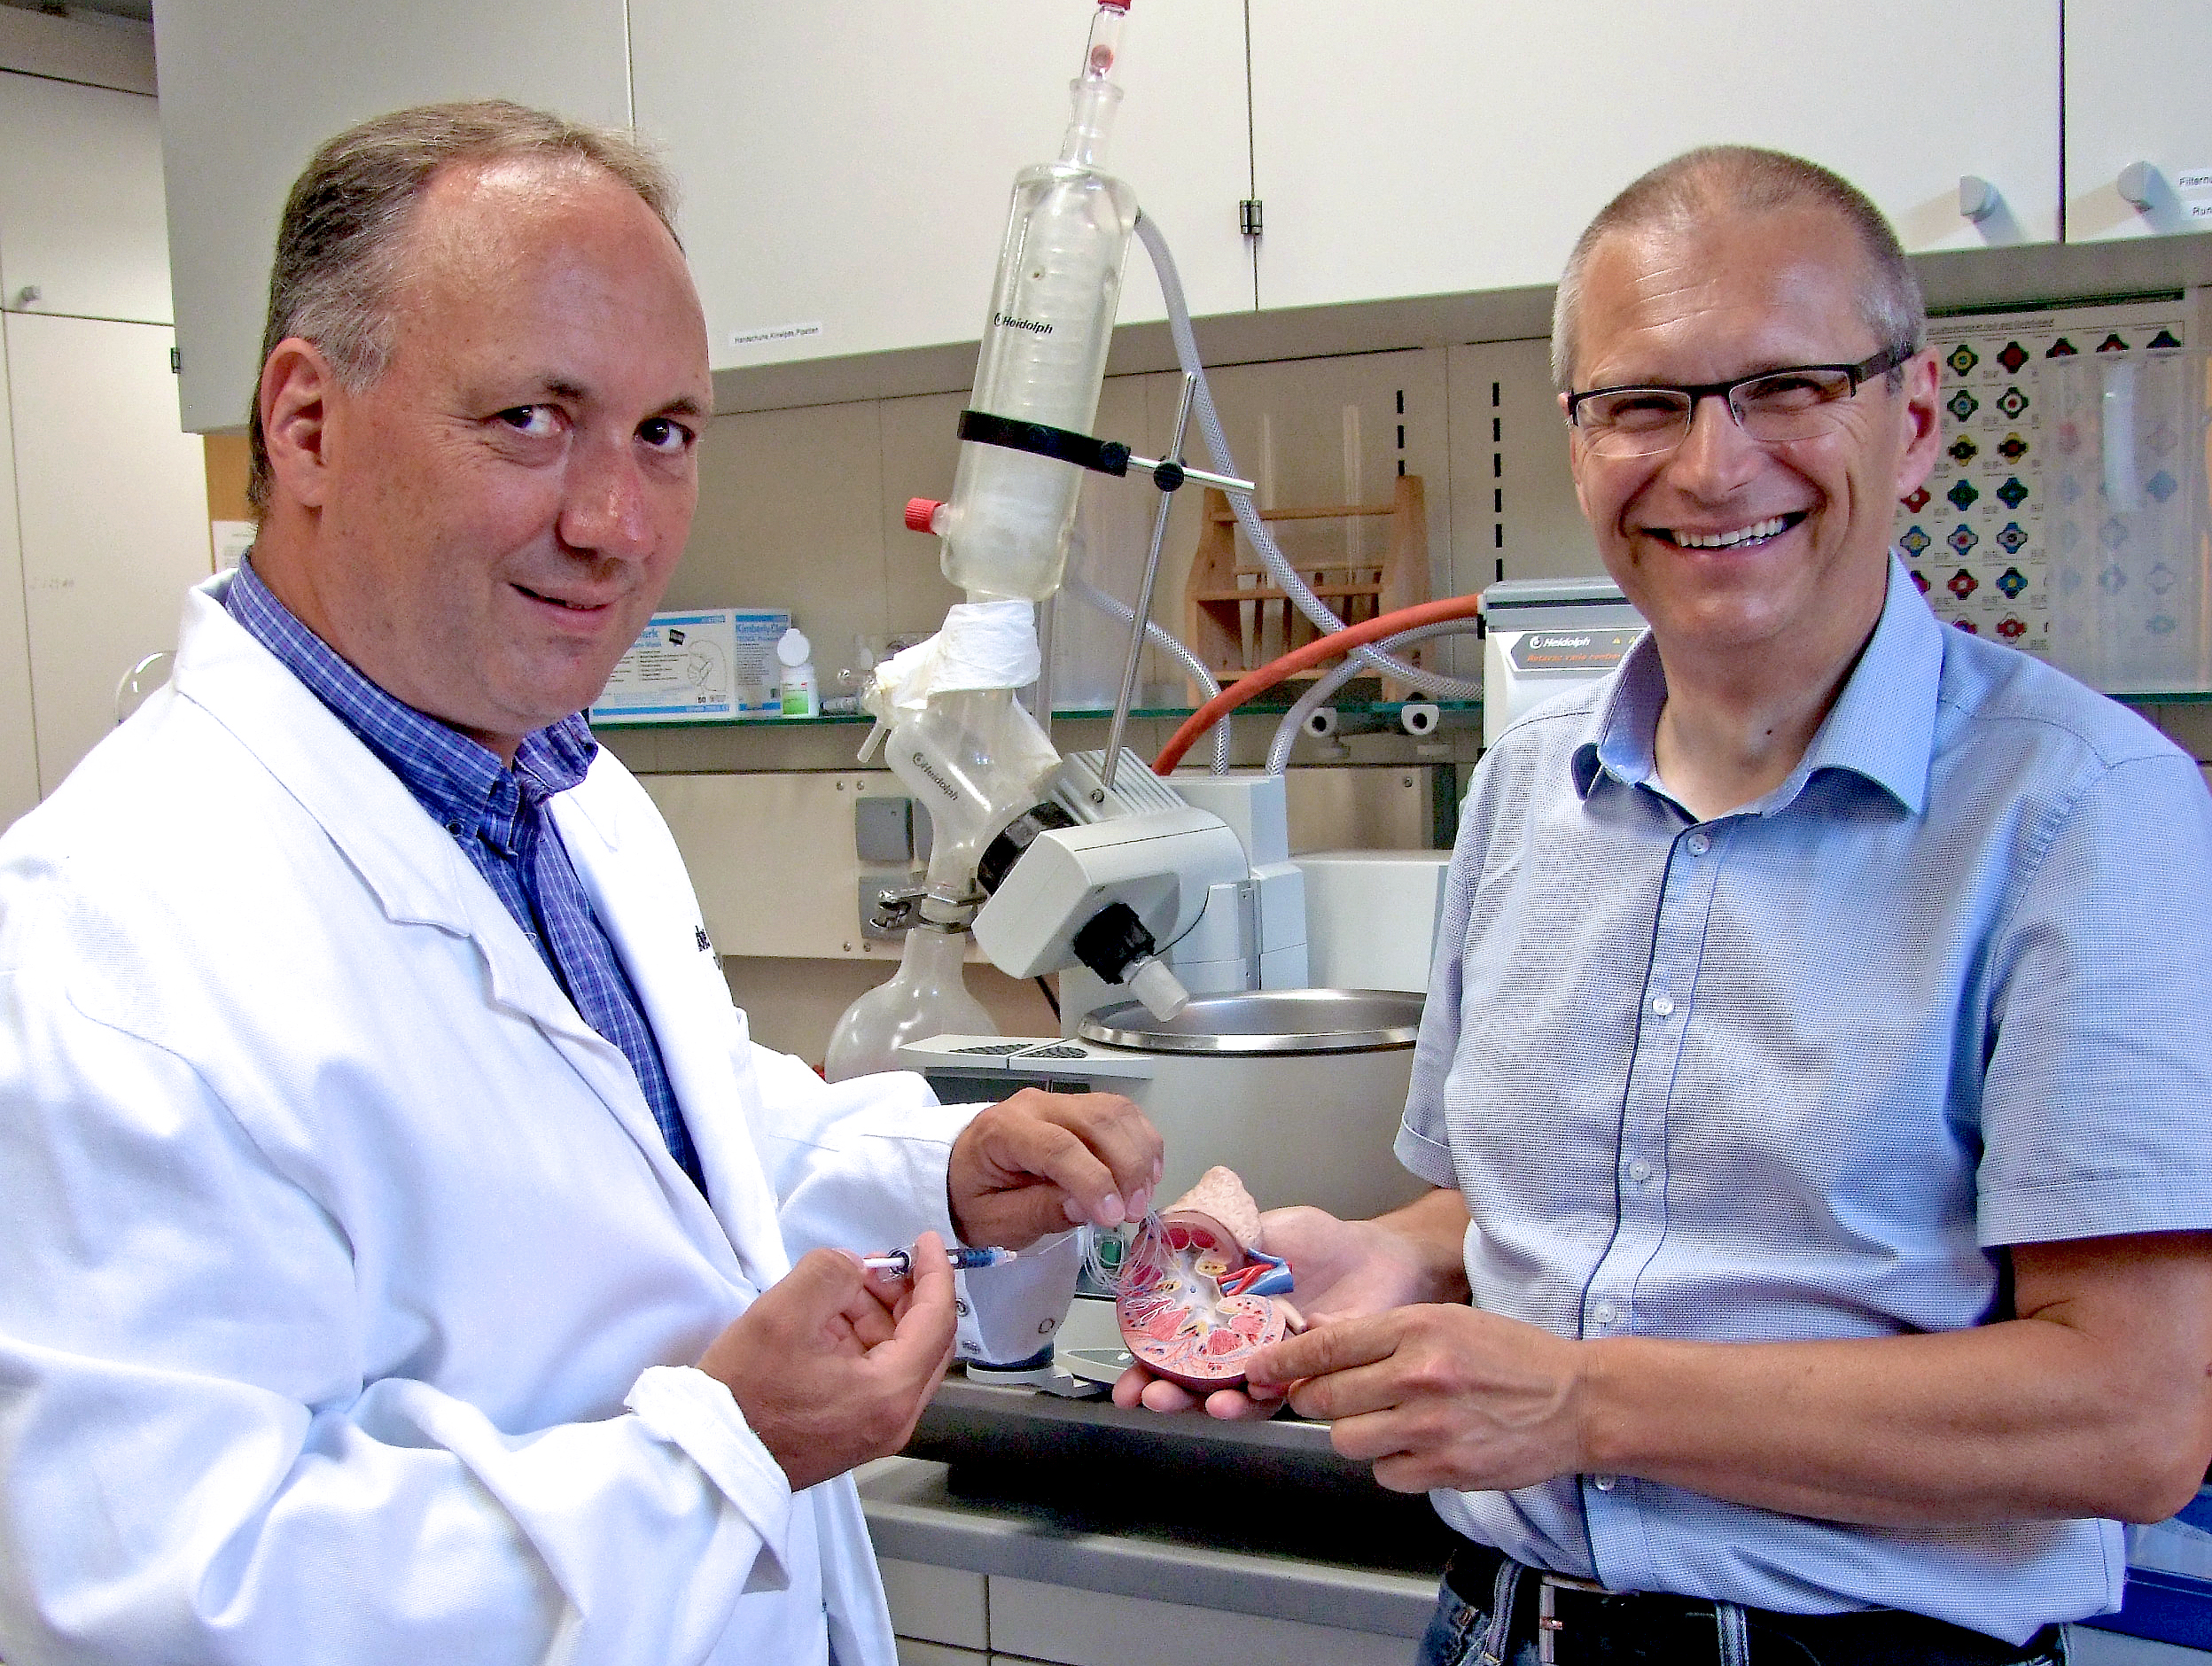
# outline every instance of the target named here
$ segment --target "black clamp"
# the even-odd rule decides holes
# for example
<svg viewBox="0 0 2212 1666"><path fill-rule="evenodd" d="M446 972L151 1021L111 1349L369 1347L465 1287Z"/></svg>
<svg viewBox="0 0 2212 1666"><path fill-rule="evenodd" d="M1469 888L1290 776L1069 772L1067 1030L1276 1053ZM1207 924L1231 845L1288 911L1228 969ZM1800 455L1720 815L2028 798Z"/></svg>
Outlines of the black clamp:
<svg viewBox="0 0 2212 1666"><path fill-rule="evenodd" d="M962 411L957 430L960 440L1026 452L1118 478L1126 478L1133 465L1149 471L1155 485L1164 493L1172 493L1190 480L1248 494L1256 489L1255 483L1192 468L1173 458L1155 460L1134 455L1127 446L1048 424L1008 418L968 408Z"/></svg>
<svg viewBox="0 0 2212 1666"><path fill-rule="evenodd" d="M1055 426L1005 417L967 408L961 412L958 432L962 440L993 445L1063 461L1090 471L1118 477L1126 476L1130 456L1129 447Z"/></svg>

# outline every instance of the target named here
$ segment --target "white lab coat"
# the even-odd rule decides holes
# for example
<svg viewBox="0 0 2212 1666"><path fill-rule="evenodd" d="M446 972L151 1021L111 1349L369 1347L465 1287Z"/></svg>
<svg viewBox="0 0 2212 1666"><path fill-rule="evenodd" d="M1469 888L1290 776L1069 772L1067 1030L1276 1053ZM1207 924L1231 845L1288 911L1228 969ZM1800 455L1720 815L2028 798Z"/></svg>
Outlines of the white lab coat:
<svg viewBox="0 0 2212 1666"><path fill-rule="evenodd" d="M910 1075L827 1086L798 1061L754 1047L726 990L674 844L644 792L610 755L553 808L564 841L645 1004L700 1154L713 1208L671 1162L623 1054L585 1025L495 895L393 775L219 607L220 579L190 597L175 679L0 845L0 1655L13 1666L54 1662L809 1662L889 1666L892 1644L855 1490L845 1477L795 1495L723 1388L687 1364L807 1246L889 1244L948 1223L946 1152L971 1110L941 1108ZM996 1273L1016 1339L1065 1265Z"/></svg>

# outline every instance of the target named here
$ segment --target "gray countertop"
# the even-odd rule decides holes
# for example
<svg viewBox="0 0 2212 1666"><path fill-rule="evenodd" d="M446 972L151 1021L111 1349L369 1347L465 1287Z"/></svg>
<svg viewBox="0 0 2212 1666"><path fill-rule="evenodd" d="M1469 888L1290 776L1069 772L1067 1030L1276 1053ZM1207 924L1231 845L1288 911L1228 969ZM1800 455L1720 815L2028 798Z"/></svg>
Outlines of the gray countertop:
<svg viewBox="0 0 2212 1666"><path fill-rule="evenodd" d="M1326 1430L1311 1424L1224 1425L1202 1418L1164 1419L954 1382L943 1387L912 1452L865 1466L857 1475L867 1520L879 1556L1091 1591L1417 1639L1429 1620L1449 1538L1423 1499L1389 1493L1328 1450Z"/></svg>

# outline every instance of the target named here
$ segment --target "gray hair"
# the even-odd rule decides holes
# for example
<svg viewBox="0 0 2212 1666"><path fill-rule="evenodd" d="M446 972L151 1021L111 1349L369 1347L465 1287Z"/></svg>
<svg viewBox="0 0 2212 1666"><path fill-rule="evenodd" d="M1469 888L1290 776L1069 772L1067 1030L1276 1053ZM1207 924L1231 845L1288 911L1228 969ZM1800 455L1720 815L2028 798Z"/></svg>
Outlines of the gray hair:
<svg viewBox="0 0 2212 1666"><path fill-rule="evenodd" d="M299 337L321 347L343 386L357 392L374 383L388 364L395 331L392 304L414 208L436 175L456 164L523 158L595 165L635 191L674 237L675 189L669 171L627 132L580 123L502 99L422 105L376 117L332 137L317 151L289 193L276 238L261 363L286 339ZM257 392L249 416L251 469L246 497L258 515L268 511L271 476Z"/></svg>
<svg viewBox="0 0 2212 1666"><path fill-rule="evenodd" d="M1856 235L1865 258L1865 281L1858 295L1859 314L1882 348L1902 347L1916 353L1925 346L1927 318L1921 288L1889 222L1866 196L1833 171L1788 153L1744 146L1713 146L1693 150L1650 170L1628 186L1601 211L1577 239L1557 289L1552 336L1552 370L1557 390L1569 393L1578 345L1579 303L1585 269L1596 247L1609 235L1684 225L1711 214L1769 213L1794 207L1824 208L1838 215ZM1902 370L1890 372L1891 386L1901 385Z"/></svg>

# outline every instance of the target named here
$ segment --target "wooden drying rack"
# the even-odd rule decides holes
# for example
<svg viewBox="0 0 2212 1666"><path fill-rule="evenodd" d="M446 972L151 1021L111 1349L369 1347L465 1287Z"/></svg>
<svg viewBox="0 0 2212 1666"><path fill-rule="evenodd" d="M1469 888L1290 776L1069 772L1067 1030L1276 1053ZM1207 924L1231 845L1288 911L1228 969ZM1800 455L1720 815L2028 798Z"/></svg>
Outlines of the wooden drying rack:
<svg viewBox="0 0 2212 1666"><path fill-rule="evenodd" d="M1284 653L1320 634L1263 570L1237 565L1236 517L1221 490L1205 489L1203 527L1186 584L1187 642L1224 687L1253 671L1271 619L1278 622ZM1354 564L1343 560L1293 563L1316 595L1347 625L1429 600L1427 531L1422 482L1418 475L1401 475L1387 503L1272 509L1257 511L1266 523L1388 517L1390 523L1384 550L1375 558ZM1404 699L1411 690L1392 680L1385 680L1382 692L1386 700ZM1418 647L1399 656L1418 666L1424 663ZM1320 670L1297 674L1309 680L1324 673Z"/></svg>

